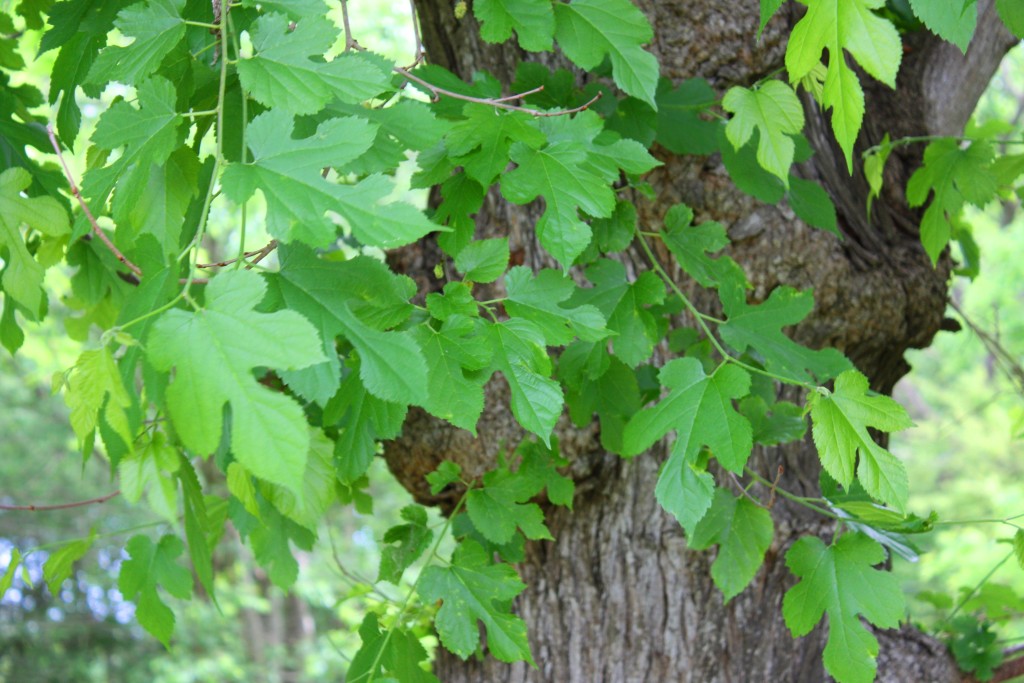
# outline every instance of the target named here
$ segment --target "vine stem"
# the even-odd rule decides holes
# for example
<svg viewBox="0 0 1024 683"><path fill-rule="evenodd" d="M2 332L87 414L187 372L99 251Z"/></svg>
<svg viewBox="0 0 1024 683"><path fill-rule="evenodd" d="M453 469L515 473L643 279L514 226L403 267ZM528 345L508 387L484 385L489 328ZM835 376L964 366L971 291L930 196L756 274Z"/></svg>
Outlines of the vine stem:
<svg viewBox="0 0 1024 683"><path fill-rule="evenodd" d="M402 618L407 611L417 590L419 584L422 579L426 569L435 558L442 542L450 529L453 519L457 516L465 502L468 494L472 489L472 484L468 484L466 491L459 500L452 512L448 517L441 532L433 545L425 563L424 569L419 572L416 580L411 587L399 610L386 633L373 662L369 669L367 683L372 683L376 669L379 665L391 636ZM355 679L350 683L355 683L359 679Z"/></svg>
<svg viewBox="0 0 1024 683"><path fill-rule="evenodd" d="M943 622L943 626L950 624L954 618L967 603L992 577L1001 567L1015 555L1015 551L1011 550L1004 558L993 566L986 574L959 602Z"/></svg>
<svg viewBox="0 0 1024 683"><path fill-rule="evenodd" d="M9 511L24 511L37 512L61 510L87 506L95 504L102 504L121 494L121 490L115 490L109 494L91 499L59 504L35 505L31 504L25 505L10 505L0 504L0 510Z"/></svg>
<svg viewBox="0 0 1024 683"><path fill-rule="evenodd" d="M784 498L834 520L842 521L842 518L830 511L811 502L812 499L794 494L778 486L776 482L772 482L761 476L748 467L744 467L744 472L750 476L759 483L771 489L775 493Z"/></svg>
<svg viewBox="0 0 1024 683"><path fill-rule="evenodd" d="M785 384L797 385L809 390L817 389L814 385L804 382L795 381L746 363L731 355L718 340L711 330L707 322L710 317L699 310L672 279L661 265L643 235L639 235L637 239L655 271L670 288L681 300L686 308L695 319L704 333L726 363L731 363L750 372L762 375Z"/></svg>
<svg viewBox="0 0 1024 683"><path fill-rule="evenodd" d="M99 226L95 218L84 199L75 181L68 165L63 155L58 141L52 126L47 125L46 129L48 137L56 155L64 171L72 193L89 221L92 231L120 262L130 269L137 278L142 278L142 270L122 253Z"/></svg>

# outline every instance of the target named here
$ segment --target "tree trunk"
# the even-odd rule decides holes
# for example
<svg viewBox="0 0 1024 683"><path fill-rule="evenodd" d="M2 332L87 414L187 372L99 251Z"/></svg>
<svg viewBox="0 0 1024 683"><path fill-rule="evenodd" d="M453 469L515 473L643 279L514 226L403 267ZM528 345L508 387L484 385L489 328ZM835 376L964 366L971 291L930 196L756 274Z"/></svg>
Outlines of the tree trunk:
<svg viewBox="0 0 1024 683"><path fill-rule="evenodd" d="M442 681L502 682L825 681L821 660L825 628L794 642L780 616L783 593L795 582L782 561L787 548L802 534L830 535L828 520L780 501L773 508L776 536L755 582L726 606L710 578L710 553L688 551L681 527L655 501L654 488L665 445L628 461L601 451L595 427L573 431L566 421L558 433L578 486L574 510L548 509L548 522L556 541L532 543L520 571L527 586L515 609L527 622L537 669L487 658L463 662L446 652L439 655L436 672ZM898 150L886 165L886 187L869 220L865 214L867 187L858 168L852 178L831 136L827 115L806 101L807 134L817 152L798 172L822 183L836 203L843 240L800 223L786 205L766 206L734 189L718 157L678 157L656 149L664 164L647 178L658 192L655 202L636 200L642 225L656 227L669 206L682 201L694 208L699 220L720 220L733 240L731 252L755 286L750 298L760 302L779 284L815 289L816 311L795 332L796 339L812 347L839 347L872 381L873 388L887 393L908 369L903 352L929 343L943 320L950 267L947 258L933 269L919 243L918 215L907 209L902 189L920 159L921 147ZM909 34L897 93L865 79L868 111L859 150L890 136L958 133L1013 38L995 20L991 2L982 0L978 34L967 58L927 33ZM698 0L638 0L656 30L651 48L662 64L662 74L675 82L703 76L721 93L734 84L750 84L782 67L786 37L803 8L790 2L756 40L759 4ZM390 467L419 500L431 501L421 477L443 459L456 459L470 476L488 470L501 444L514 444L522 435L510 417L502 381L492 381L478 439L413 410L401 438L385 448ZM416 0L429 59L466 78L483 69L509 84L521 54L514 46L482 44L471 12L458 21L451 0ZM880 679L891 681L953 681L961 678L941 645L910 629L881 634ZM509 236L513 253L521 252L526 265L548 265L532 231L539 209L508 206L493 191L478 216L478 237ZM782 466L782 486L799 494L817 495L819 463L810 439L778 448L756 448L749 465L771 480ZM424 244L394 257L407 274L426 277L438 257L434 247ZM676 269L680 284L707 306L712 304ZM553 65L565 65L549 54L528 56ZM803 400L787 389L788 400Z"/></svg>

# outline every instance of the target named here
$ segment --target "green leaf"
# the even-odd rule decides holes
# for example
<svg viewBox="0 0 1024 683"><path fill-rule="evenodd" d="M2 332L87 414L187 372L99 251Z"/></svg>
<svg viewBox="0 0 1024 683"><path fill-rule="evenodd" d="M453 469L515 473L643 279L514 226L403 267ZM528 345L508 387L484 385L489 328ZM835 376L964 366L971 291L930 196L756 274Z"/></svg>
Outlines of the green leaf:
<svg viewBox="0 0 1024 683"><path fill-rule="evenodd" d="M853 146L861 127L864 114L864 95L857 76L844 57L848 52L867 73L894 89L902 55L902 43L896 28L888 21L871 11L884 6L884 0L809 0L807 12L793 29L787 46L786 65L790 81L795 83L821 64L822 51L828 49L829 56L822 97L823 107L833 109L832 122L834 133L847 159L848 171L852 173Z"/></svg>
<svg viewBox="0 0 1024 683"><path fill-rule="evenodd" d="M368 612L358 630L363 644L353 658L345 679L349 681L377 681L381 683L440 683L435 676L423 668L422 664L428 661L428 656L419 639L414 633L401 628L393 628L381 630L376 613Z"/></svg>
<svg viewBox="0 0 1024 683"><path fill-rule="evenodd" d="M520 47L531 52L551 51L555 26L554 17L550 0L477 0L473 5L473 12L481 23L480 34L485 41L496 43L502 43L509 39L515 29Z"/></svg>
<svg viewBox="0 0 1024 683"><path fill-rule="evenodd" d="M965 54L973 36L978 17L977 0L909 0L914 13L933 33L954 44Z"/></svg>
<svg viewBox="0 0 1024 683"><path fill-rule="evenodd" d="M828 638L824 653L824 662L827 672L843 683L871 683L876 673L877 640L861 623L861 617L881 628L896 628L904 612L903 594L896 577L889 573L871 568L885 559L885 553L880 545L862 534L845 534L828 547L817 537L801 537L786 554L787 566L801 581L785 594L782 610L785 621L795 638L810 632L826 613L828 617Z"/></svg>
<svg viewBox="0 0 1024 683"><path fill-rule="evenodd" d="M484 397L483 386L487 377L476 371L489 367L492 352L478 326L470 319L457 314L447 319L438 331L427 325L422 325L415 328L412 333L423 353L427 371L428 391L423 406L428 412L476 435L476 424L484 408Z"/></svg>
<svg viewBox="0 0 1024 683"><path fill-rule="evenodd" d="M649 359L655 345L663 335L658 319L647 307L664 302L665 286L655 273L648 271L641 273L633 283L628 281L625 267L621 263L607 259L601 259L586 269L586 276L596 286L589 289L578 289L568 302L572 305L593 305L607 318L607 328L616 335L611 338L614 355L631 368Z"/></svg>
<svg viewBox="0 0 1024 683"><path fill-rule="evenodd" d="M248 533L255 559L265 569L272 583L282 589L289 589L298 578L299 568L289 544L294 543L298 548L308 551L312 549L315 539L314 533L284 516L274 507L264 500L260 507L260 519L262 523L254 525Z"/></svg>
<svg viewBox="0 0 1024 683"><path fill-rule="evenodd" d="M996 0L996 7L1000 17L1009 30L1018 38L1024 38L1024 6L1016 0Z"/></svg>
<svg viewBox="0 0 1024 683"><path fill-rule="evenodd" d="M789 169L793 162L795 146L790 134L798 134L803 130L804 118L802 106L794 91L781 81L771 80L753 90L738 86L731 87L722 101L723 108L735 114L726 125L725 133L736 151L749 141L755 128L759 131L757 154L758 163L766 170L782 180L788 188Z"/></svg>
<svg viewBox="0 0 1024 683"><path fill-rule="evenodd" d="M902 406L889 397L868 394L868 379L855 370L848 370L836 378L834 391L830 394L822 389L807 395L812 421L812 435L825 470L846 489L853 483L855 462L859 453L860 460L856 470L858 479L871 496L904 512L908 492L907 473L902 463L888 451L874 442L867 430L868 426L888 433L909 427L913 425Z"/></svg>
<svg viewBox="0 0 1024 683"><path fill-rule="evenodd" d="M623 439L623 455L630 456L641 453L672 429L676 430L676 439L686 456L696 452L701 445L706 445L725 468L733 472L741 472L752 449L752 432L750 423L733 408L731 399L742 397L749 392L750 376L745 371L733 365L722 365L710 376L705 374L700 361L694 358L681 358L667 362L658 375L661 384L671 390L668 396L656 405L638 412L627 424Z"/></svg>
<svg viewBox="0 0 1024 683"><path fill-rule="evenodd" d="M489 329L489 341L494 350L493 370L501 371L510 387L512 411L520 425L541 438L546 445L550 444L551 433L562 411L563 395L559 383L551 379L551 362L548 356L543 332L537 325L525 319L514 318L507 321L491 325Z"/></svg>
<svg viewBox="0 0 1024 683"><path fill-rule="evenodd" d="M626 201L618 201L611 217L606 219L599 218L592 221L591 225L594 235L595 243L602 253L611 253L623 251L627 248L634 238L637 225L637 212L633 203Z"/></svg>
<svg viewBox="0 0 1024 683"><path fill-rule="evenodd" d="M415 287L411 280L391 273L384 264L367 257L339 263L317 258L314 252L299 245L281 251L281 272L273 280L288 308L302 314L316 327L322 338L323 351L333 377L341 371L333 341L339 334L344 336L359 353L361 379L368 392L379 398L403 405L424 403L427 395L427 374L422 353L408 332L383 331L404 321L412 310L408 300L414 293Z"/></svg>
<svg viewBox="0 0 1024 683"><path fill-rule="evenodd" d="M115 161L105 166L93 166L84 175L82 193L102 206L116 184L118 188L118 200L128 207L140 201L148 185L152 167L165 164L180 143L179 128L182 119L176 111L176 89L168 80L159 76L154 76L138 85L137 90L139 109L135 108L123 101L116 103L102 114L91 140L101 149L108 150L124 149Z"/></svg>
<svg viewBox="0 0 1024 683"><path fill-rule="evenodd" d="M495 110L492 106L470 103L462 110L466 119L455 124L444 140L449 156L459 165L463 166L466 174L483 186L489 186L508 164L511 145L519 141L531 148L539 148L546 142L546 138L529 115L521 112Z"/></svg>
<svg viewBox="0 0 1024 683"><path fill-rule="evenodd" d="M455 264L458 270L464 273L464 279L469 282L486 283L495 281L504 274L509 262L509 253L508 238L498 238L473 241L457 253Z"/></svg>
<svg viewBox="0 0 1024 683"><path fill-rule="evenodd" d="M430 486L431 495L437 495L444 489L450 485L461 481L461 466L451 460L446 460L441 462L437 469L433 472L427 474L425 478Z"/></svg>
<svg viewBox="0 0 1024 683"><path fill-rule="evenodd" d="M626 93L644 101L656 108L655 95L658 77L658 64L656 58L640 46L652 40L653 32L644 14L628 0L575 0L570 3L555 3L556 26L555 37L566 56L582 69L589 71L598 66L606 57L610 59L614 81Z"/></svg>
<svg viewBox="0 0 1024 683"><path fill-rule="evenodd" d="M526 266L517 266L509 271L505 278L507 297L505 307L510 315L527 319L542 330L547 344L557 346L568 344L575 337L588 341L596 341L607 337L610 331L605 326L605 318L595 306L588 304L571 304L571 298L578 290L572 279L555 270L543 269L535 274Z"/></svg>
<svg viewBox="0 0 1024 683"><path fill-rule="evenodd" d="M610 186L598 175L586 167L587 151L581 144L566 140L554 143L541 150L536 150L520 142L513 144L509 154L518 167L502 176L501 191L505 198L516 204L527 204L539 196L545 197L546 210L536 225L536 232L542 246L564 266L568 267L589 243L592 235L590 227L580 219L578 211L582 210L593 217L610 217L615 207L615 196Z"/></svg>
<svg viewBox="0 0 1024 683"><path fill-rule="evenodd" d="M117 225L118 244L126 248L134 247L142 235L152 235L159 243L164 254L175 259L181 249L181 234L190 205L198 195L200 164L195 152L187 148L180 148L172 153L165 164L152 166L148 180L138 200L132 203L126 203L127 194L116 193L113 202L113 217Z"/></svg>
<svg viewBox="0 0 1024 683"><path fill-rule="evenodd" d="M178 469L178 477L182 484L186 538L194 571L201 585L216 604L212 551L216 546L224 531L224 518L211 512L207 506L198 477L191 464L173 452L176 460L180 465ZM218 504L223 504L226 515L227 501L218 498Z"/></svg>
<svg viewBox="0 0 1024 683"><path fill-rule="evenodd" d="M1015 533L1012 542L1015 557L1020 568L1024 570L1024 530L1018 529Z"/></svg>
<svg viewBox="0 0 1024 683"><path fill-rule="evenodd" d="M241 59L237 66L240 83L251 96L271 110L280 110L284 114L311 114L317 112L331 99L338 98L344 102L357 103L370 99L390 87L387 76L370 57L352 51L325 62L322 57L337 39L337 28L321 14L307 15L295 22L294 30L290 30L289 21L285 15L276 13L259 16L250 30L254 53L252 57Z"/></svg>
<svg viewBox="0 0 1024 683"><path fill-rule="evenodd" d="M717 100L716 93L704 79L690 79L673 88L670 80L662 79L659 83L657 98L657 142L673 153L680 154L710 154L719 148L717 142L719 123L700 118L700 113L709 109Z"/></svg>
<svg viewBox="0 0 1024 683"><path fill-rule="evenodd" d="M541 539L552 540L552 536L544 523L544 513L537 504L527 502L541 490L544 484L522 472L510 472L502 462L498 469L489 472L483 476L483 487L470 490L466 496L466 510L474 526L488 541L497 545L510 543L518 527L528 539L535 540Z"/></svg>
<svg viewBox="0 0 1024 683"><path fill-rule="evenodd" d="M742 291L749 286L743 269L726 254L714 260L705 254L719 251L730 243L725 227L714 221L705 222L697 226L691 226L694 215L692 209L684 204L677 204L667 212L664 220L665 230L662 236L663 241L686 273L704 287L726 287Z"/></svg>
<svg viewBox="0 0 1024 683"><path fill-rule="evenodd" d="M24 558L18 548L15 547L10 550L10 558L4 573L0 580L0 600L4 597L12 585L16 572L21 565Z"/></svg>
<svg viewBox="0 0 1024 683"><path fill-rule="evenodd" d="M763 561L774 535L774 527L770 512L745 497L734 498L726 489L718 488L715 492L714 499L710 509L688 536L688 546L696 550L703 550L717 544L719 549L711 568L712 579L723 593L726 603L741 592L753 579Z"/></svg>
<svg viewBox="0 0 1024 683"><path fill-rule="evenodd" d="M377 450L377 441L397 436L405 419L407 408L406 403L395 403L382 400L368 393L355 373L351 373L343 382L338 392L324 408L324 424L339 423L342 429L337 438L334 449L336 476L342 483L353 484L365 475Z"/></svg>
<svg viewBox="0 0 1024 683"><path fill-rule="evenodd" d="M781 327L797 324L810 313L814 304L812 291L801 292L785 286L774 289L765 302L755 306L746 304L746 293L742 290L729 290L722 295L723 306L728 319L719 329L722 339L739 352L754 349L762 356L767 370L798 382L811 381L813 376L824 382L852 366L840 352L833 349L811 350L794 342L782 332Z"/></svg>
<svg viewBox="0 0 1024 683"><path fill-rule="evenodd" d="M417 589L424 602L431 603L439 600L443 603L436 616L435 623L441 642L448 650L465 660L477 649L479 642L478 621L483 622L486 630L488 650L498 659L507 662L525 660L532 665L533 661L526 635L526 625L521 619L509 613L508 605L525 587L512 566L505 564L492 564L483 548L473 540L464 540L454 551L450 565L446 567L430 566L424 570Z"/></svg>
<svg viewBox="0 0 1024 683"><path fill-rule="evenodd" d="M400 512L400 516L408 523L391 527L384 535L377 581L386 581L398 585L405 570L411 566L425 552L433 538L433 532L428 526L428 519L425 507L417 505L407 505Z"/></svg>
<svg viewBox="0 0 1024 683"><path fill-rule="evenodd" d="M42 288L45 268L29 250L21 231L22 226L26 226L48 237L58 237L70 233L68 216L63 207L52 197L23 197L21 193L31 185L31 177L28 171L22 168L9 168L0 173L0 249L5 249L3 270L0 274L0 283L7 297L18 303L33 320L43 315L46 294Z"/></svg>
<svg viewBox="0 0 1024 683"><path fill-rule="evenodd" d="M172 474L179 467L179 457L177 451L166 444L164 435L158 432L143 449L121 459L117 468L120 481L120 490L127 501L134 504L140 500L143 493L148 490L147 500L151 509L172 524L176 523L178 518L177 491L177 483Z"/></svg>
<svg viewBox="0 0 1024 683"><path fill-rule="evenodd" d="M758 39L768 22L786 0L760 0L760 19L758 33Z"/></svg>
<svg viewBox="0 0 1024 683"><path fill-rule="evenodd" d="M134 38L134 42L127 47L109 46L102 50L93 64L85 81L102 85L112 80L134 85L156 72L164 58L175 48L185 35L186 25L182 15L186 0L148 0L133 5L121 11L114 23L124 36Z"/></svg>
<svg viewBox="0 0 1024 683"><path fill-rule="evenodd" d="M837 215L835 206L826 190L818 183L793 176L789 177L790 184L788 196L790 205L797 217L810 225L827 231L841 237L837 224Z"/></svg>
<svg viewBox="0 0 1024 683"><path fill-rule="evenodd" d="M78 440L80 449L91 441L102 416L129 450L133 447L135 437L126 411L131 408L132 402L109 348L105 348L83 352L79 357L73 370L69 376L65 401L71 411L70 421Z"/></svg>
<svg viewBox="0 0 1024 683"><path fill-rule="evenodd" d="M356 237L365 243L383 247L392 247L408 243L438 228L410 206L401 204L377 207L377 200L389 192L389 181L375 175L351 187L327 181L321 173L325 167L342 165L364 153L374 141L375 125L356 118L330 119L320 124L313 136L302 139L292 138L294 123L292 116L282 110L271 110L256 117L247 129L247 142L253 153L253 160L245 164L231 164L225 171L222 182L226 196L240 204L249 199L256 189L260 189L267 201L267 222L270 233L284 242L300 240L314 246L324 246L335 239L338 228L324 214L329 210L337 211L348 220ZM401 222L411 217L409 224Z"/></svg>
<svg viewBox="0 0 1024 683"><path fill-rule="evenodd" d="M698 522L703 518L712 504L715 488L714 479L704 466L699 465L699 449L690 449L686 441L678 440L673 445L669 458L662 467L655 491L656 498L663 508L675 517L688 535L692 535Z"/></svg>
<svg viewBox="0 0 1024 683"><path fill-rule="evenodd" d="M993 150L990 144L984 141L975 141L963 150L955 139L945 138L933 142L926 148L922 165L911 177L907 185L907 202L912 207L922 206L931 192L935 194L921 221L921 241L934 265L948 243L951 233L951 221L959 215L965 203L970 203L980 207L995 198L998 187L997 178L992 168Z"/></svg>
<svg viewBox="0 0 1024 683"><path fill-rule="evenodd" d="M43 575L52 596L57 596L61 595L61 588L64 581L71 577L74 563L81 559L89 550L93 546L94 536L91 532L89 537L63 545L60 549L50 554L43 567Z"/></svg>
<svg viewBox="0 0 1024 683"><path fill-rule="evenodd" d="M293 399L262 386L253 375L252 368L261 366L276 369L300 368L322 361L321 343L314 328L299 314L290 310L261 315L253 310L266 293L264 278L252 271L238 270L219 274L206 289L206 308L194 313L176 309L164 313L152 327L147 358L159 370L177 369L175 378L166 392L167 406L177 434L185 446L201 456L214 452L221 439L223 404L231 404L231 449L238 461L259 478L285 486L301 497L309 438L301 408Z"/></svg>
<svg viewBox="0 0 1024 683"><path fill-rule="evenodd" d="M122 563L117 585L125 598L136 602L136 617L140 625L167 647L175 624L174 614L163 601L157 591L159 585L168 593L180 599L191 598L193 581L191 573L174 560L184 551L184 544L176 536L164 535L156 545L148 537L136 535L128 541L126 548L131 558Z"/></svg>
<svg viewBox="0 0 1024 683"><path fill-rule="evenodd" d="M328 508L337 501L337 494L335 489L334 444L318 430L310 430L310 447L303 476L301 496L287 488L273 484L263 483L261 489L264 496L280 513L314 533Z"/></svg>

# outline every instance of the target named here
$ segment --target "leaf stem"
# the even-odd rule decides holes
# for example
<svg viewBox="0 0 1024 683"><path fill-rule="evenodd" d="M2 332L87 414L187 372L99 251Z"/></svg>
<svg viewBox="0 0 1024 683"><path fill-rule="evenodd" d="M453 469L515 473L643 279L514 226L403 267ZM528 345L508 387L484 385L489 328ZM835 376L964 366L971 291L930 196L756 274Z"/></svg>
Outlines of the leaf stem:
<svg viewBox="0 0 1024 683"><path fill-rule="evenodd" d="M1002 566L1014 556L1015 551L1011 550L1004 558L993 566L986 574L958 603L942 623L942 628L950 624L954 618L967 603L992 577Z"/></svg>
<svg viewBox="0 0 1024 683"><path fill-rule="evenodd" d="M768 480L758 474L749 467L745 467L744 472L761 484L770 488L780 496L795 503L812 510L824 516L834 520L841 521L840 517L834 513L811 502L816 499L800 496L792 493L780 487L775 483Z"/></svg>

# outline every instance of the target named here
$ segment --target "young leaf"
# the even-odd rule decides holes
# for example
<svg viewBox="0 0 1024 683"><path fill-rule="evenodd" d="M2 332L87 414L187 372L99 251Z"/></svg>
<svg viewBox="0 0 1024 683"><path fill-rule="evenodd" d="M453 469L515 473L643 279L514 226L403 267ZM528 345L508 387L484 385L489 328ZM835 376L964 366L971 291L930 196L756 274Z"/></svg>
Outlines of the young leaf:
<svg viewBox="0 0 1024 683"><path fill-rule="evenodd" d="M0 579L0 600L4 597L11 586L17 571L21 565L24 558L17 547L10 549L10 556L7 566L3 575Z"/></svg>
<svg viewBox="0 0 1024 683"><path fill-rule="evenodd" d="M321 57L337 39L337 29L322 13L304 16L290 29L288 17L274 13L260 16L253 24L251 31L254 55L239 61L237 68L242 86L259 102L272 110L279 110L285 114L311 114L317 112L331 99L336 97L345 102L360 103L377 95L389 87L387 76L374 61L360 54L351 51L326 62Z"/></svg>
<svg viewBox="0 0 1024 683"><path fill-rule="evenodd" d="M684 444L683 455L688 456L705 444L725 468L734 472L741 472L752 450L752 433L750 423L732 408L732 399L747 395L750 385L750 377L747 372L733 365L722 365L710 376L706 376L699 360L691 358L669 360L659 373L660 383L671 390L668 396L656 405L638 412L627 424L623 439L623 455L632 456L645 450L672 429L676 430L677 441Z"/></svg>
<svg viewBox="0 0 1024 683"><path fill-rule="evenodd" d="M91 83L102 84L113 81L134 85L155 72L163 60L177 45L185 35L186 24L182 16L186 0L148 0L130 6L119 13L115 26L127 37L134 38L134 42L126 47L110 46L101 51L93 65L86 80Z"/></svg>
<svg viewBox="0 0 1024 683"><path fill-rule="evenodd" d="M692 209L684 204L676 204L665 214L665 231L662 236L663 241L686 273L704 287L728 288L742 291L748 287L746 276L742 269L731 257L724 255L716 259L711 258L706 254L719 251L730 243L725 227L713 220L696 226L691 225L694 217Z"/></svg>
<svg viewBox="0 0 1024 683"><path fill-rule="evenodd" d="M473 5L473 12L481 23L480 32L482 38L488 42L501 43L509 39L514 29L517 34L518 41L521 48L531 52L551 51L555 25L551 2L547 0L477 0Z"/></svg>
<svg viewBox="0 0 1024 683"><path fill-rule="evenodd" d="M795 638L810 632L826 613L829 620L828 640L824 652L824 661L827 672L843 683L871 683L876 673L877 640L861 623L860 616L881 628L896 628L904 613L903 596L898 580L891 573L871 568L885 559L885 552L878 543L859 533L847 533L826 547L821 540L814 536L800 538L787 553L786 562L791 571L802 580L785 594L782 610L785 621Z"/></svg>
<svg viewBox="0 0 1024 683"><path fill-rule="evenodd" d="M411 683L440 683L437 678L422 667L421 663L429 659L419 639L415 634L401 628L381 630L376 613L368 612L359 628L359 633L363 644L352 659L345 680L354 682L361 681L369 681Z"/></svg>
<svg viewBox="0 0 1024 683"><path fill-rule="evenodd" d="M83 557L93 545L94 537L92 532L89 537L63 545L59 550L51 553L43 567L43 577L52 595L59 596L63 582L71 576L74 563Z"/></svg>
<svg viewBox="0 0 1024 683"><path fill-rule="evenodd" d="M136 601L136 618L143 627L167 647L175 624L174 614L162 600L156 589L160 586L171 595L180 599L191 598L193 581L190 572L175 561L184 549L183 543L176 536L164 535L156 545L146 536L134 536L128 542L126 548L131 558L122 563L117 586L125 598Z"/></svg>
<svg viewBox="0 0 1024 683"><path fill-rule="evenodd" d="M852 173L853 146L862 124L864 113L864 95L856 74L846 61L845 52L849 53L868 74L893 88L902 57L902 44L896 28L888 21L871 11L884 5L884 0L809 0L807 12L794 28L787 47L786 64L790 81L795 82L806 76L820 64L823 50L828 49L829 58L822 96L823 107L833 109L832 122L834 133L847 159L848 171Z"/></svg>
<svg viewBox="0 0 1024 683"><path fill-rule="evenodd" d="M65 401L71 410L70 421L79 442L79 448L90 442L102 417L130 450L135 440L127 412L133 403L123 384L120 372L108 347L100 349L83 352L79 357L73 370L68 379L68 386Z"/></svg>
<svg viewBox="0 0 1024 683"><path fill-rule="evenodd" d="M914 13L933 33L954 44L965 54L973 36L978 17L977 0L909 0Z"/></svg>
<svg viewBox="0 0 1024 683"><path fill-rule="evenodd" d="M471 489L466 495L466 510L474 526L488 541L497 545L504 545L510 542L518 527L531 540L544 539L551 540L552 536L544 523L544 513L537 504L527 502L541 490L543 483L520 472L510 472L505 466L486 474L483 479L484 487Z"/></svg>
<svg viewBox="0 0 1024 683"><path fill-rule="evenodd" d="M0 173L0 248L5 250L3 271L0 275L0 284L5 294L16 302L34 319L42 315L45 302L45 293L42 286L45 268L28 249L21 231L22 226L27 226L49 237L59 237L70 232L68 216L63 207L52 197L23 197L21 193L30 186L32 180L28 171L22 168L9 168Z"/></svg>
<svg viewBox="0 0 1024 683"><path fill-rule="evenodd" d="M262 277L252 271L239 270L218 274L207 287L206 308L196 313L177 309L164 313L153 326L148 347L148 358L158 370L176 369L176 376L166 393L167 405L177 433L186 447L200 455L212 453L220 442L223 404L230 404L232 411L232 453L255 476L287 487L301 497L309 438L302 410L296 402L257 383L251 369L258 366L281 369L300 368L322 361L321 343L310 323L295 311L280 311L268 314L256 313L253 308L263 297L267 287Z"/></svg>
<svg viewBox="0 0 1024 683"><path fill-rule="evenodd" d="M555 37L566 56L582 69L591 70L598 66L607 56L610 60L615 83L626 93L646 102L656 109L655 95L659 70L656 58L640 46L652 40L653 32L645 16L628 0L575 0L571 3L556 3L555 8L556 25Z"/></svg>
<svg viewBox="0 0 1024 683"><path fill-rule="evenodd" d="M712 579L723 593L726 603L741 592L751 581L763 562L765 553L771 544L774 532L774 527L770 513L743 496L736 498L726 490L720 488L715 491L714 499L710 509L688 536L688 546L696 550L702 550L716 544L720 547L711 568Z"/></svg>
<svg viewBox="0 0 1024 683"><path fill-rule="evenodd" d="M859 453L860 459L856 469L858 479L871 496L904 512L908 489L907 472L902 463L888 451L875 443L867 431L868 427L890 432L910 427L912 423L902 406L889 397L868 395L868 382L865 376L855 370L849 370L836 377L834 391L830 394L820 389L808 395L812 425L812 435L825 470L846 489L853 483L855 465Z"/></svg>
<svg viewBox="0 0 1024 683"><path fill-rule="evenodd" d="M400 510L400 515L407 523L389 528L383 538L384 545L381 549L381 557L377 579L398 585L405 570L413 564L426 550L433 538L433 532L427 525L428 518L424 507L417 505L408 505Z"/></svg>
<svg viewBox="0 0 1024 683"><path fill-rule="evenodd" d="M779 287L772 292L766 301L756 306L746 304L746 294L743 290L731 289L722 294L723 306L729 321L718 329L724 341L741 353L751 347L761 354L769 371L797 381L808 382L815 376L820 381L824 381L851 367L849 361L839 352L833 349L815 350L808 349L791 340L781 331L782 327L798 323L810 313L813 307L813 294L809 291L799 292L789 287Z"/></svg>
<svg viewBox="0 0 1024 683"><path fill-rule="evenodd" d="M486 552L477 542L466 539L455 549L449 567L433 565L425 569L418 585L418 592L426 603L442 601L435 623L441 642L449 650L465 660L477 649L479 641L478 620L486 627L488 649L497 659L507 662L523 660L533 664L524 621L508 612L508 605L525 587L512 566L505 564L492 564Z"/></svg>
<svg viewBox="0 0 1024 683"><path fill-rule="evenodd" d="M762 168L779 177L788 188L789 169L793 162L795 146L788 134L798 134L803 130L804 118L802 106L793 89L780 81L772 80L753 90L738 86L731 87L722 101L723 108L735 114L725 127L726 136L736 150L745 145L756 127L759 132L757 159Z"/></svg>
<svg viewBox="0 0 1024 683"><path fill-rule="evenodd" d="M508 164L510 149L513 143L522 142L532 148L539 148L546 142L546 138L528 115L522 112L498 111L489 106L470 103L462 110L466 119L455 124L444 140L449 154L454 163L464 166L465 174L485 187L490 185Z"/></svg>

